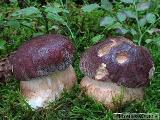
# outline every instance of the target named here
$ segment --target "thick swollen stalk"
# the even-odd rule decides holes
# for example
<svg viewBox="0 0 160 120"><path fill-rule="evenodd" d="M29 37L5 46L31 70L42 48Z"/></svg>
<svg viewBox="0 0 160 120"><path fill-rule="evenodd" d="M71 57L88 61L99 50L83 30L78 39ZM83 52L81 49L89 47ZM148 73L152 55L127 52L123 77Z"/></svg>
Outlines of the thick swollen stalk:
<svg viewBox="0 0 160 120"><path fill-rule="evenodd" d="M47 103L53 101L54 101L59 98L63 90L67 90L72 88L76 82L76 76L73 67L70 65L65 71L57 72L53 73L53 74L46 77L41 77L34 79L32 79L28 81L21 81L20 84L21 89L22 93L26 99L29 105L33 108L43 107L47 106Z"/></svg>
<svg viewBox="0 0 160 120"><path fill-rule="evenodd" d="M143 99L144 93L144 91L142 87L140 88L130 88L119 86L117 84L110 81L108 82L104 82L91 79L88 77L84 77L81 82L81 86L85 92L85 94L91 97L97 101L103 104L108 108L112 110L118 109L121 105L123 105L128 102L135 100L138 100Z"/></svg>

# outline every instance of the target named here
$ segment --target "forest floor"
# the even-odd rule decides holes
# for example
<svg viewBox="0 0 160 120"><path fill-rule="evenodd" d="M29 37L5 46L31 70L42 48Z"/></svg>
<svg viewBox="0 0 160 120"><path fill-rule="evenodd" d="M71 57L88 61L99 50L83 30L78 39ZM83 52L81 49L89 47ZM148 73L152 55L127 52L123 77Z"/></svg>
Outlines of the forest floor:
<svg viewBox="0 0 160 120"><path fill-rule="evenodd" d="M114 112L110 111L101 104L88 97L81 91L79 83L84 75L81 72L79 68L79 62L81 54L88 48L97 42L102 40L110 36L124 36L132 40L137 44L142 45L148 48L152 54L155 66L155 73L150 85L145 88L145 93L144 100L140 101L134 101L126 105L116 112L133 113L160 113L160 34L156 31L152 31L160 27L160 21L158 17L160 17L160 8L159 3L158 5L159 0L154 0L151 7L146 10L141 10L149 4L144 1L145 5L143 4L141 5L140 10L135 10L136 15L139 15L138 18L142 18L145 14L150 13L147 18L148 22L147 24L143 18L142 23L137 23L137 19L134 19L128 11L127 18L122 14L119 18L120 22L118 22L112 19L117 14L119 10L123 9L132 11L135 6L127 3L118 2L112 3L112 10L107 10L96 6L103 3L91 3L86 0L82 3L75 2L61 3L57 0L54 2L49 2L48 6L53 6L59 11L58 15L53 17L47 14L47 20L42 16L38 15L37 9L42 12L44 7L40 7L39 3L35 2L28 2L28 6L29 10L20 11L20 10L16 1L9 4L0 4L0 57L4 57L14 51L22 44L26 41L35 36L44 34L48 33L56 33L65 35L70 37L73 41L76 47L76 53L73 65L76 72L78 78L78 82L72 90L64 93L59 100L50 104L48 108L44 109L39 109L35 111L30 108L25 101L20 92L19 83L14 77L10 78L6 83L0 83L0 120L71 120L69 119L77 120L112 120ZM109 18L111 22L107 23L103 18L106 16L112 16L112 18ZM91 4L91 6L81 9L84 4ZM51 10L48 7L48 11L46 9L45 13ZM33 6L36 8L29 8ZM146 25L141 25L144 23Z"/></svg>

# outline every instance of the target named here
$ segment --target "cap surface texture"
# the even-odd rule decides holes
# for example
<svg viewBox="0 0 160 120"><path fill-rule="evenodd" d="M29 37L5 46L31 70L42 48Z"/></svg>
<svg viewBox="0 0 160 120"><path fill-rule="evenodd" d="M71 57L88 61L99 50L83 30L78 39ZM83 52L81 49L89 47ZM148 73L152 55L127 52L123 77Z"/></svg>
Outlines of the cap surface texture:
<svg viewBox="0 0 160 120"><path fill-rule="evenodd" d="M44 76L45 76L55 71L62 71L66 69L72 62L73 56L75 50L73 45L70 40L66 37L61 35L51 34L50 35L46 35L40 36L33 38L22 45L17 51L15 55L10 58L10 60L13 66L13 70L15 77L19 80L29 80L33 78Z"/></svg>
<svg viewBox="0 0 160 120"><path fill-rule="evenodd" d="M148 50L145 48L141 46L137 46L130 41L129 39L122 37L112 37L114 38L109 38L103 41L98 43L92 47L87 50L82 56L80 62L80 68L83 73L93 79L103 81L111 80L113 82L119 84L117 85L122 85L128 87L140 87L148 85L150 81L149 78L150 70L154 67L152 58Z"/></svg>

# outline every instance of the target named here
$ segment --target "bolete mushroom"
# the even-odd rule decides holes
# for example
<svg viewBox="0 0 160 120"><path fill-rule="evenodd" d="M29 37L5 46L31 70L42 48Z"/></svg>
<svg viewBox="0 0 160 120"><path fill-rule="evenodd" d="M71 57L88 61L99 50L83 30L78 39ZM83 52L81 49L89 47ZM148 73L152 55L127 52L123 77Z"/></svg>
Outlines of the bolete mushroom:
<svg viewBox="0 0 160 120"><path fill-rule="evenodd" d="M56 99L59 98L64 89L67 90L72 88L76 81L76 76L73 68L71 64L72 64L73 57L75 50L73 45L70 40L66 37L61 35L51 34L47 35L36 37L30 40L25 43L17 50L15 54L11 55L7 60L7 64L11 63L9 65L13 67L8 67L8 68L12 68L12 72L17 80L20 80L20 85L21 91L24 96L29 104L32 108L44 107L47 106L47 103Z"/></svg>
<svg viewBox="0 0 160 120"><path fill-rule="evenodd" d="M86 94L91 97L100 102L110 109L113 110L117 109L126 103L135 100L139 100L143 99L144 93L144 87L148 85L149 85L151 77L153 76L154 70L154 66L152 58L148 50L145 48L141 46L136 46L133 42L126 38L122 37L112 37L98 43L92 47L87 50L82 56L80 62L80 67L81 71L85 74L85 76L81 81L81 86L85 91Z"/></svg>

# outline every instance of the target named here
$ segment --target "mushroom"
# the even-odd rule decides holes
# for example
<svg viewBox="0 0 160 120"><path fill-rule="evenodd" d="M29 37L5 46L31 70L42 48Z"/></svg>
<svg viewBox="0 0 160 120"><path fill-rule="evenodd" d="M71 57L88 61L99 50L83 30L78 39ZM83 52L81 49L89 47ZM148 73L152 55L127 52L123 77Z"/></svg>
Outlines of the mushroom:
<svg viewBox="0 0 160 120"><path fill-rule="evenodd" d="M15 76L16 80L20 80L20 85L21 91L24 96L29 104L32 108L46 107L50 101L54 101L54 100L59 98L63 90L67 90L72 88L76 82L76 76L73 68L71 64L72 64L73 57L75 50L73 45L70 40L66 37L61 35L52 34L36 37L25 43L17 50L15 54L11 55L8 59L7 62L9 61L11 67L12 65L12 71Z"/></svg>
<svg viewBox="0 0 160 120"><path fill-rule="evenodd" d="M154 66L152 58L148 50L145 48L141 46L137 46L132 42L128 39L123 37L111 37L99 43L98 43L92 47L87 50L81 57L80 62L80 67L81 71L85 74L85 76L81 81L80 85L87 95L91 97L97 101L102 103L103 104L108 108L112 110L114 110L118 109L128 102L136 100L142 100L144 95L144 87L148 85L150 85L149 84L154 72Z"/></svg>

